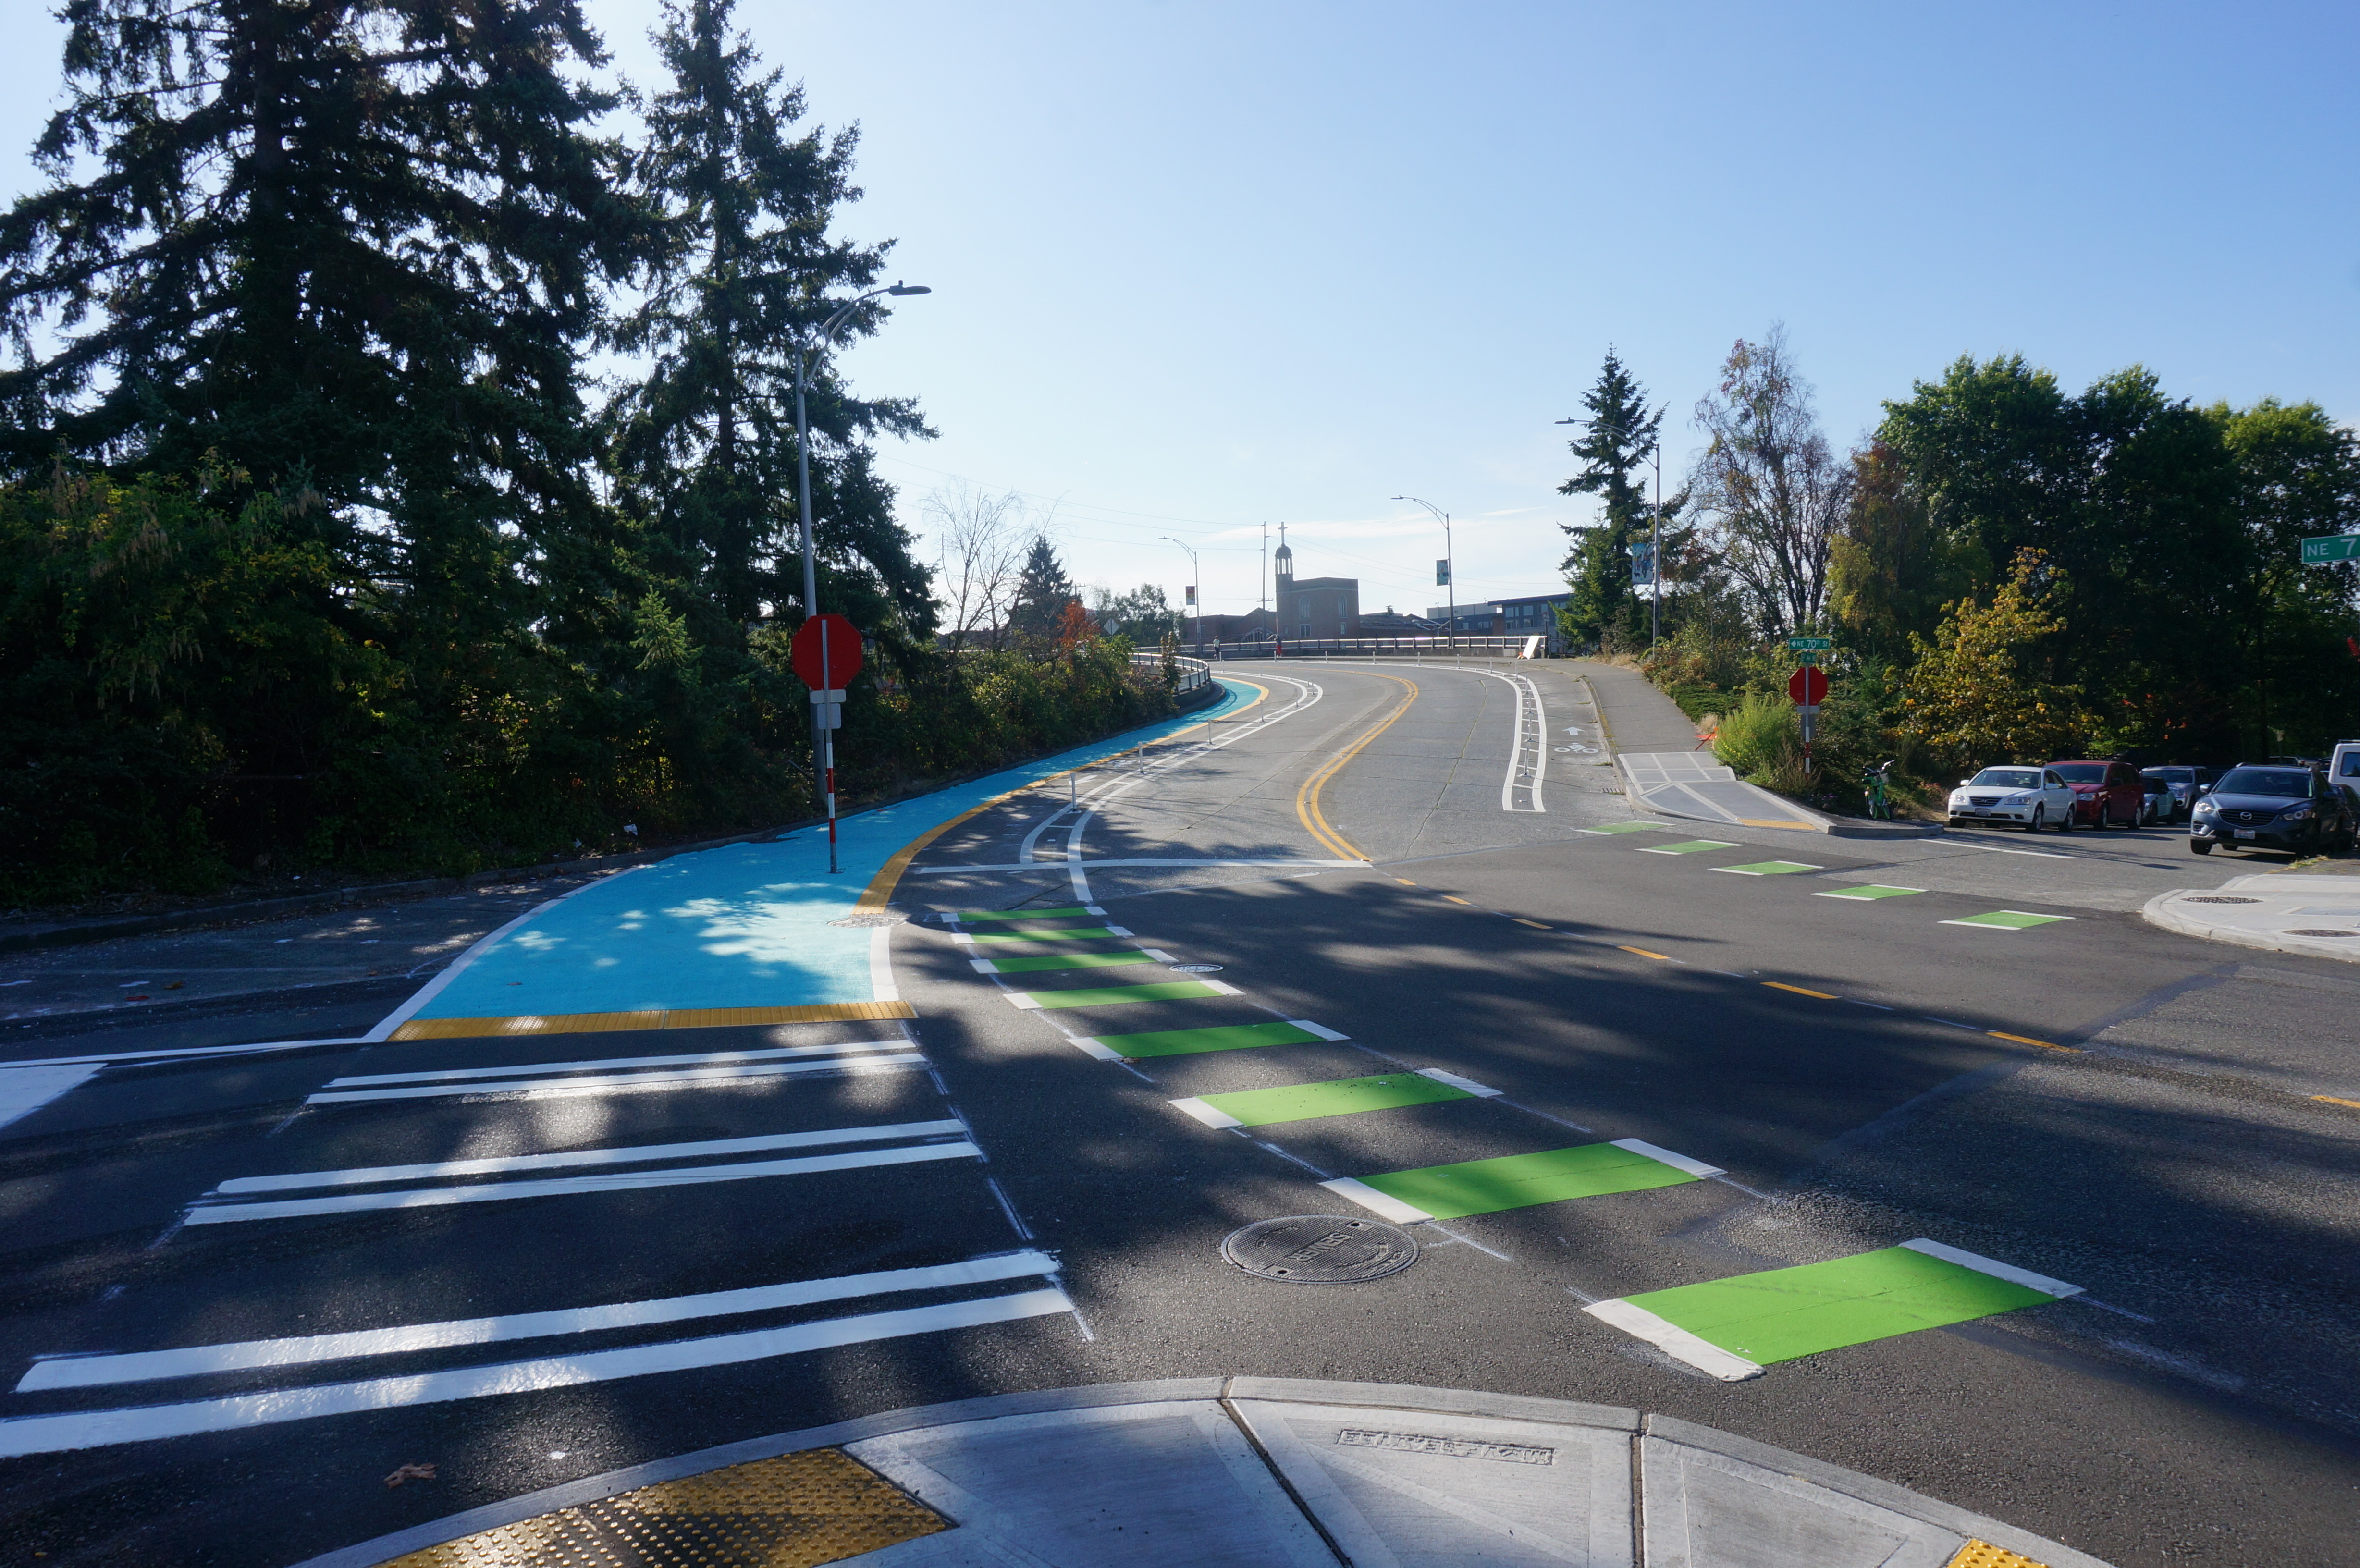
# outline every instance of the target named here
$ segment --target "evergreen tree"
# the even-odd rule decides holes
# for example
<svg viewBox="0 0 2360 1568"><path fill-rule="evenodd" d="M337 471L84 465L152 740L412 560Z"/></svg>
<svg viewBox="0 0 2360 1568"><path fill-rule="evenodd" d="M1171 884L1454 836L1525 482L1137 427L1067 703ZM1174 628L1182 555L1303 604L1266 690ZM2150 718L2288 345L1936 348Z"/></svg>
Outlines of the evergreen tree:
<svg viewBox="0 0 2360 1568"><path fill-rule="evenodd" d="M1558 488L1561 495L1596 495L1603 503L1603 517L1595 524L1564 526L1575 542L1563 564L1573 593L1562 618L1568 635L1579 643L1595 643L1610 633L1628 641L1645 641L1649 628L1649 604L1632 587L1630 545L1647 539L1653 514L1643 485L1632 477L1655 446L1663 411L1647 412L1644 392L1610 348L1597 383L1582 400L1589 416L1569 449L1583 463L1582 470ZM1677 503L1665 506L1666 520L1677 511Z"/></svg>
<svg viewBox="0 0 2360 1568"><path fill-rule="evenodd" d="M1076 603L1074 587L1046 535L1036 534L1023 564L1012 600L1009 626L1030 646L1044 643L1054 634L1068 605Z"/></svg>
<svg viewBox="0 0 2360 1568"><path fill-rule="evenodd" d="M890 245L859 245L828 234L836 205L858 198L850 180L857 132L795 131L805 103L732 27L734 0L667 0L654 41L672 80L647 106L648 144L633 159L634 190L666 216L668 241L649 276L646 301L617 332L617 346L648 356L648 368L610 409L610 462L623 481L625 506L649 521L673 573L701 585L731 626L801 597L793 414L793 352L839 304L830 293L873 285ZM881 430L902 436L930 434L911 399L857 400L838 382L825 345L814 345L807 369L816 545L826 572L822 601L872 630L893 615L920 634L933 626L927 570L912 557L911 536L892 519L892 490L875 475L865 440ZM872 304L852 318L847 332L873 332L883 312Z"/></svg>
<svg viewBox="0 0 2360 1568"><path fill-rule="evenodd" d="M51 183L0 219L0 323L17 347L17 364L0 376L0 458L17 478L40 471L60 452L119 468L193 475L212 458L261 487L308 488L325 501L335 543L385 589L410 643L451 650L540 623L560 637L612 594L617 542L600 532L591 493L577 354L604 312L604 284L626 270L646 230L613 187L611 150L585 127L613 103L568 75L603 57L573 0L79 0L68 8L67 97L36 149Z"/></svg>

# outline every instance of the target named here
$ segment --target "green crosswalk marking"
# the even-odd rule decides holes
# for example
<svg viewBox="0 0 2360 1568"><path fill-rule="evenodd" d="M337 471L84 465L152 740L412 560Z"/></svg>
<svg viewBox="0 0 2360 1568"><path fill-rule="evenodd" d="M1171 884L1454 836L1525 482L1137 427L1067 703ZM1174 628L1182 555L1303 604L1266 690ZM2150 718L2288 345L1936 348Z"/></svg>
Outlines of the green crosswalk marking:
<svg viewBox="0 0 2360 1568"><path fill-rule="evenodd" d="M2049 1294L1900 1246L1831 1261L1775 1270L1635 1295L1624 1300L1741 1357L1764 1365L2051 1301Z"/></svg>
<svg viewBox="0 0 2360 1568"><path fill-rule="evenodd" d="M1733 874L1760 876L1775 876L1824 869L1819 866L1782 861L1766 861L1741 866L1711 868L1716 871Z"/></svg>
<svg viewBox="0 0 2360 1568"><path fill-rule="evenodd" d="M1616 834L1640 831L1662 830L1669 831L1667 825L1650 822L1630 821L1578 829L1582 833L1595 834Z"/></svg>
<svg viewBox="0 0 2360 1568"><path fill-rule="evenodd" d="M1638 852L1644 853L1677 855L1724 848L1740 847L1733 843L1697 840L1660 845L1644 846Z"/></svg>
<svg viewBox="0 0 2360 1568"><path fill-rule="evenodd" d="M1121 953L1016 956L976 962L991 964L991 973L1012 974L1131 965L1157 962L1142 953L1132 950Z"/></svg>
<svg viewBox="0 0 2360 1568"><path fill-rule="evenodd" d="M1945 920L1940 923L2003 930L2022 930L2073 919L2009 910L1997 910L1963 918Z"/></svg>
<svg viewBox="0 0 2360 1568"><path fill-rule="evenodd" d="M966 911L958 914L957 918L962 923L1050 918L1066 918L1083 916L1093 912L1087 908L1077 907L1035 909L1022 909L995 912L978 911Z"/></svg>
<svg viewBox="0 0 2360 1568"><path fill-rule="evenodd" d="M975 936L970 940L977 943L1004 943L1035 942L1055 939L1092 939L1111 937L1114 933L1107 927L1078 927L1075 928L1029 930L985 933Z"/></svg>
<svg viewBox="0 0 2360 1568"><path fill-rule="evenodd" d="M1416 1073L1398 1073L1202 1096L1205 1103L1247 1126L1259 1126L1474 1097L1465 1092Z"/></svg>
<svg viewBox="0 0 2360 1568"><path fill-rule="evenodd" d="M1264 1023L1097 1036L1098 1043L1126 1058L1141 1058L1317 1042L1320 1038L1289 1022Z"/></svg>
<svg viewBox="0 0 2360 1568"><path fill-rule="evenodd" d="M1564 1200L1692 1182L1699 1178L1609 1142L1534 1153L1476 1160L1359 1178L1362 1183L1439 1219L1469 1216Z"/></svg>
<svg viewBox="0 0 2360 1568"><path fill-rule="evenodd" d="M1819 893L1814 896L1865 901L1911 895L1925 891L1920 889L1876 885L1860 885L1846 888Z"/></svg>
<svg viewBox="0 0 2360 1568"><path fill-rule="evenodd" d="M1040 1008L1053 1009L1218 996L1231 994L1204 983L1191 981L1155 983L1128 986L1084 988L1024 994Z"/></svg>

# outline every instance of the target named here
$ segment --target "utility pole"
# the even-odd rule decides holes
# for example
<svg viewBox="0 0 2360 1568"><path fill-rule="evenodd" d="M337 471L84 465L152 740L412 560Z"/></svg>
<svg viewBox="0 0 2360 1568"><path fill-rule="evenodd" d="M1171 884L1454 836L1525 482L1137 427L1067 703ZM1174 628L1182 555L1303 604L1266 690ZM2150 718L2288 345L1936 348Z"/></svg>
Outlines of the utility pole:
<svg viewBox="0 0 2360 1568"><path fill-rule="evenodd" d="M1268 539L1269 523L1265 520L1262 525L1262 556L1261 575L1258 583L1257 614L1261 614L1266 608L1267 595L1269 544Z"/></svg>

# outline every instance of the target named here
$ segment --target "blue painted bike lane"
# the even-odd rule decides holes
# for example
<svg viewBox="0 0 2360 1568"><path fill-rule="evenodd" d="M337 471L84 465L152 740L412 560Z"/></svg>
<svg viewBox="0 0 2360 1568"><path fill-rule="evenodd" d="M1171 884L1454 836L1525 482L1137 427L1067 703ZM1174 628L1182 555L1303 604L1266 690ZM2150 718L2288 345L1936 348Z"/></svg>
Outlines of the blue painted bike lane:
<svg viewBox="0 0 2360 1568"><path fill-rule="evenodd" d="M371 1032L376 1039L582 1031L791 1020L766 1016L785 1008L813 1018L907 1016L896 998L881 995L869 930L843 925L896 859L956 822L1021 789L1240 712L1269 695L1262 685L1222 677L1223 698L1209 707L959 785L840 819L837 874L830 875L825 824L801 829L776 840L685 854L609 877L539 908L484 939Z"/></svg>

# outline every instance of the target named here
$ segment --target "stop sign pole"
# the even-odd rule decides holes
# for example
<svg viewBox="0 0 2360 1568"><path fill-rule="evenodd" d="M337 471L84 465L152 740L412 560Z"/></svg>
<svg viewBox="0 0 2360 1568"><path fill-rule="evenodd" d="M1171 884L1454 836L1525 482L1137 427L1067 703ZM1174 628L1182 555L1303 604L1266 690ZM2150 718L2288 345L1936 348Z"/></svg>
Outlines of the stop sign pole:
<svg viewBox="0 0 2360 1568"><path fill-rule="evenodd" d="M1790 677L1787 686L1790 698L1799 708L1807 777L1812 771L1811 750L1819 706L1828 691L1828 678L1823 670L1811 664L1804 664L1797 669Z"/></svg>
<svg viewBox="0 0 2360 1568"><path fill-rule="evenodd" d="M814 771L826 817L831 875L837 872L837 817L833 735L841 724L844 687L859 672L862 663L860 633L845 617L829 613L808 615L795 633L791 645L791 659L797 674L810 689L814 705Z"/></svg>

